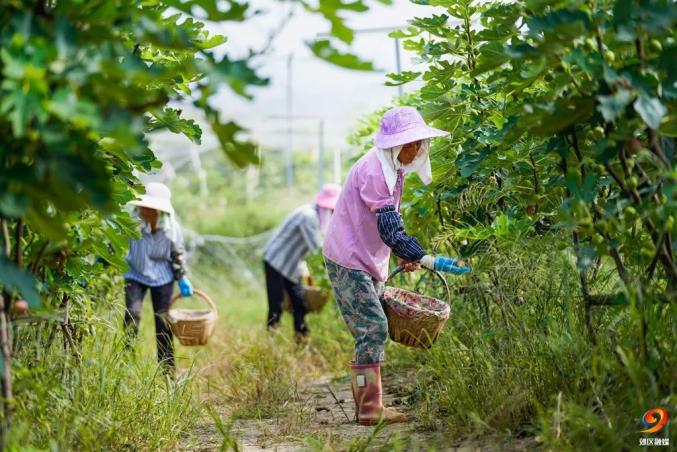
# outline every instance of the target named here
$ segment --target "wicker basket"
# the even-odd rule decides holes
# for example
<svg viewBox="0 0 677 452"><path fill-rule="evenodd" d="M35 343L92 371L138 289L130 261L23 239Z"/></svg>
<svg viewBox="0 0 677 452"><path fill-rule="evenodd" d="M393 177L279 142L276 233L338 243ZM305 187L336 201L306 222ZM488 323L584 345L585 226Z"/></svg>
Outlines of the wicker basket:
<svg viewBox="0 0 677 452"><path fill-rule="evenodd" d="M207 310L183 309L170 308L168 315L168 319L173 333L178 337L181 344L185 346L190 346L205 345L214 330L217 317L217 310L215 304L207 294L201 290L195 289L194 293L206 301L210 308ZM172 298L172 306L182 296L178 294Z"/></svg>
<svg viewBox="0 0 677 452"><path fill-rule="evenodd" d="M450 310L449 305L441 300L394 287L386 287L381 298L388 321L389 334L392 340L411 347L430 348L449 318ZM447 292L448 299L450 299L450 291L443 276L436 272L437 277L443 281ZM403 268L399 267L391 274L389 279L400 272Z"/></svg>
<svg viewBox="0 0 677 452"><path fill-rule="evenodd" d="M326 290L316 286L310 286L304 285L304 296L306 301L308 313L317 313L321 311L329 299L329 292ZM283 307L287 312L292 312L292 306L288 295L285 290L283 305Z"/></svg>

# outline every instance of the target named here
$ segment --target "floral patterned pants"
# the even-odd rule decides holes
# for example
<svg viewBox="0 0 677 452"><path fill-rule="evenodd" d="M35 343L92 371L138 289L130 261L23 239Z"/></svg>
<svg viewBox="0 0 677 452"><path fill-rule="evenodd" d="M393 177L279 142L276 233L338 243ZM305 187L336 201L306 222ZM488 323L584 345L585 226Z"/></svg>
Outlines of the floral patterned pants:
<svg viewBox="0 0 677 452"><path fill-rule="evenodd" d="M386 316L379 298L384 289L384 284L373 279L367 272L349 269L341 266L325 258L328 275L335 293L337 304L344 319L356 342L355 347L355 364L366 364L382 362L384 358L384 349L388 334L388 325Z"/></svg>

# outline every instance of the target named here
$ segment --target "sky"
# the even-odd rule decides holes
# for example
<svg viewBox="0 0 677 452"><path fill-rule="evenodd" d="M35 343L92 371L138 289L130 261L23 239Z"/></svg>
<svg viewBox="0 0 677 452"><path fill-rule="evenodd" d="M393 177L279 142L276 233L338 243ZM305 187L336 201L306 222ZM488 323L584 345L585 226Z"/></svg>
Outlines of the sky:
<svg viewBox="0 0 677 452"><path fill-rule="evenodd" d="M256 61L258 74L272 78L269 86L250 90L255 99L251 101L236 96L226 86L212 100L212 105L221 111L223 121L233 120L248 129L248 138L259 143L265 152L281 151L289 146L287 111L288 89L288 63L291 54L291 111L293 116L291 142L294 149L317 153L320 139L319 128L320 119L324 120L324 142L328 153L338 148L343 152L350 152L346 137L359 119L378 109L391 103L397 95L397 88L385 86L386 73L396 71L395 41L384 32L359 31L377 28L403 28L412 18L429 16L439 11L432 7L416 5L406 0L394 0L390 7L372 0L368 3L373 7L366 13L345 15L348 25L357 31L352 48L362 58L372 61L380 71L366 72L345 70L315 58L306 46L305 42L329 31L330 26L324 19L297 8L292 19L275 39L270 52ZM263 13L242 23L208 23L209 30L228 36L228 41L221 50L236 56L243 56L250 48L259 49L264 45L271 31L277 29L291 7L288 3L274 0L251 0L254 9L262 9ZM185 148L190 146L187 140L163 134L151 139L151 147L165 160L189 161L191 156L186 154ZM416 69L415 55L402 50L401 61L403 70ZM215 144L213 137L205 136L198 152L213 148ZM405 92L417 86L404 86Z"/></svg>

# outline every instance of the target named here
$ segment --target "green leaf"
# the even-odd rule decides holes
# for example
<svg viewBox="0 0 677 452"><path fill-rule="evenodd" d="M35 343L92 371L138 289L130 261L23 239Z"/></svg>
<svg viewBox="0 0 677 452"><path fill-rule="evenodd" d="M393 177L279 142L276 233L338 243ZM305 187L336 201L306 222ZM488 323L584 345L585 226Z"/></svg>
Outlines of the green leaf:
<svg viewBox="0 0 677 452"><path fill-rule="evenodd" d="M620 89L614 94L606 96L598 96L597 98L599 102L597 109L604 117L605 121L610 122L614 121L622 113L632 100L633 94L628 90Z"/></svg>
<svg viewBox="0 0 677 452"><path fill-rule="evenodd" d="M590 52L586 52L580 48L576 48L571 51L571 53L564 58L564 61L569 64L578 66L590 76L597 76L604 71L604 64L601 56L597 51Z"/></svg>
<svg viewBox="0 0 677 452"><path fill-rule="evenodd" d="M597 193L596 187L597 181L597 177L593 174L587 173L583 185L579 185L579 175L574 173L569 173L566 177L566 186L571 192L573 197L581 199L587 203L590 203L595 197Z"/></svg>
<svg viewBox="0 0 677 452"><path fill-rule="evenodd" d="M411 25L433 35L440 37L446 37L448 30L447 23L449 19L449 15L443 14L439 15L433 14L432 16L423 18L415 18L410 21Z"/></svg>
<svg viewBox="0 0 677 452"><path fill-rule="evenodd" d="M6 191L0 194L0 214L6 217L15 218L19 218L23 216L28 206L29 198L23 193L17 193L9 191Z"/></svg>
<svg viewBox="0 0 677 452"><path fill-rule="evenodd" d="M404 30L396 30L388 34L388 37L393 38L401 39L405 39L412 38L419 35L422 32L418 28L414 27L408 27L406 31Z"/></svg>
<svg viewBox="0 0 677 452"><path fill-rule="evenodd" d="M351 44L354 39L354 32L350 28L346 26L344 22L338 15L333 14L329 14L324 16L331 22L331 34L335 37L347 44Z"/></svg>
<svg viewBox="0 0 677 452"><path fill-rule="evenodd" d="M369 71L375 71L374 67L372 63L367 61L362 60L356 55L348 53L342 53L333 47L329 40L318 40L311 43L306 43L315 56L321 59L338 66L354 70Z"/></svg>
<svg viewBox="0 0 677 452"><path fill-rule="evenodd" d="M661 135L670 137L677 138L677 115L673 115L668 117L668 118L661 126L659 130Z"/></svg>
<svg viewBox="0 0 677 452"><path fill-rule="evenodd" d="M0 256L0 282L4 286L4 290L11 292L16 291L28 302L31 307L35 309L41 307L41 301L37 290L34 276L30 273L23 269L18 267L4 256Z"/></svg>
<svg viewBox="0 0 677 452"><path fill-rule="evenodd" d="M584 271L588 269L592 265L594 261L597 256L595 249L591 246L587 244L583 244L579 246L578 253L578 258L576 263L577 267L580 271Z"/></svg>
<svg viewBox="0 0 677 452"><path fill-rule="evenodd" d="M539 135L547 136L567 129L577 123L587 120L593 115L595 100L592 96L584 98L578 97L577 98L559 99L551 112L537 110L534 115L538 117L538 125L530 130Z"/></svg>
<svg viewBox="0 0 677 452"><path fill-rule="evenodd" d="M218 1L210 0L165 0L164 3L188 14L197 16L210 21L242 21L246 19L246 13L249 7L249 3L245 2L241 3L233 0ZM223 5L229 5L227 9L222 8ZM205 14L197 13L201 9Z"/></svg>
<svg viewBox="0 0 677 452"><path fill-rule="evenodd" d="M54 217L46 214L45 209L39 208L44 206L38 205L29 210L25 217L27 223L41 235L51 240L56 241L64 240L67 236L67 232L63 217L59 216Z"/></svg>
<svg viewBox="0 0 677 452"><path fill-rule="evenodd" d="M663 49L660 56L660 60L658 61L658 65L665 74L666 75L662 83L662 97L666 99L677 99L677 46L672 46Z"/></svg>
<svg viewBox="0 0 677 452"><path fill-rule="evenodd" d="M543 39L548 38L552 41L571 39L576 38L584 34L589 24L589 18L583 11L573 11L566 9L559 9L545 14L541 16L534 17L528 20L529 34L537 39Z"/></svg>
<svg viewBox="0 0 677 452"><path fill-rule="evenodd" d="M405 84L409 82L413 81L422 74L419 72L409 71L405 71L399 74L395 73L390 73L385 75L392 80L385 83L386 86L397 86Z"/></svg>
<svg viewBox="0 0 677 452"><path fill-rule="evenodd" d="M164 108L162 111L155 110L151 111L152 118L149 122L149 127L147 131L150 132L166 128L172 132L182 134L196 144L200 144L202 131L194 120L185 119L180 117L181 113L179 109Z"/></svg>
<svg viewBox="0 0 677 452"><path fill-rule="evenodd" d="M245 130L234 122L221 123L214 119L211 122L212 129L216 135L221 145L224 152L237 166L242 167L251 164L258 164L260 160L257 145L253 143L245 141L239 141L236 136Z"/></svg>
<svg viewBox="0 0 677 452"><path fill-rule="evenodd" d="M648 126L653 129L658 129L660 126L662 118L666 115L667 111L666 107L658 99L644 95L640 95L633 105L634 108Z"/></svg>
<svg viewBox="0 0 677 452"><path fill-rule="evenodd" d="M247 92L247 88L251 86L265 86L269 83L269 79L259 77L253 69L249 65L249 61L245 59L237 60L232 60L226 55L221 61L214 63L212 62L204 64L203 69L208 76L212 92L216 92L222 83L229 85L232 90L237 94L248 99L253 97Z"/></svg>
<svg viewBox="0 0 677 452"><path fill-rule="evenodd" d="M84 99L79 98L76 94L66 87L56 90L48 106L48 110L65 122L69 122L79 128L98 128L100 124L100 118L99 111L95 104Z"/></svg>
<svg viewBox="0 0 677 452"><path fill-rule="evenodd" d="M459 171L461 177L467 178L474 174L479 168L482 163L490 154L490 147L485 147L478 152L470 150L461 152L456 159L455 164Z"/></svg>
<svg viewBox="0 0 677 452"><path fill-rule="evenodd" d="M475 68L470 75L477 76L496 68L509 61L510 57L506 53L503 44L499 42L490 42L480 47L480 55Z"/></svg>
<svg viewBox="0 0 677 452"><path fill-rule="evenodd" d="M27 126L31 116L31 104L34 104L33 97L30 93L26 93L22 88L20 83L10 80L5 80L2 85L4 89L3 97L0 101L0 114L6 114L10 120L12 125L12 130L15 136L20 137L24 136Z"/></svg>

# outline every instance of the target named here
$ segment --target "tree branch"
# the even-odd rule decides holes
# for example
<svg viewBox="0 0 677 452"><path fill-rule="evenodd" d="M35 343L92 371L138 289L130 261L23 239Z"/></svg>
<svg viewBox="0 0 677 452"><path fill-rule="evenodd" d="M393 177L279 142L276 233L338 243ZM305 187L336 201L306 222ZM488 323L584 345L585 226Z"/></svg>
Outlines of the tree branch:
<svg viewBox="0 0 677 452"><path fill-rule="evenodd" d="M658 142L655 132L651 127L647 127L647 135L649 144L649 148L654 155L661 161L666 168L670 169L671 167L670 163ZM640 67L643 71L645 64L645 53L643 39L639 36L635 41L635 45Z"/></svg>
<svg viewBox="0 0 677 452"><path fill-rule="evenodd" d="M579 280L581 292L583 300L584 315L584 319L589 338L593 345L596 344L596 339L592 323L590 296L587 277L584 270L578 267ZM580 238L577 231L572 231L572 242L573 240L577 268L579 265L581 260L580 253ZM568 171L568 165L566 157L561 157L561 170L565 177ZM566 192L567 197L572 196L570 191L567 187Z"/></svg>
<svg viewBox="0 0 677 452"><path fill-rule="evenodd" d="M255 51L250 49L249 54L249 58L253 58L257 57L262 56L270 52L273 44L278 35L285 29L295 14L295 9L293 4L284 18L281 21L278 25L268 36L265 43L260 49Z"/></svg>
<svg viewBox="0 0 677 452"><path fill-rule="evenodd" d="M540 190L540 185L538 176L536 168L536 164L534 160L533 155L530 154L529 156L532 167L532 175L534 182L534 191L537 196Z"/></svg>
<svg viewBox="0 0 677 452"><path fill-rule="evenodd" d="M3 241L4 252L5 256L9 257L11 253L11 247L10 236L6 218L2 218L0 221L0 225L2 229Z"/></svg>
<svg viewBox="0 0 677 452"><path fill-rule="evenodd" d="M572 130L572 146L580 166L581 172L582 180L585 181L586 175L586 171L585 166L583 163L583 158L581 153L578 139L575 127Z"/></svg>
<svg viewBox="0 0 677 452"><path fill-rule="evenodd" d="M40 262L49 244L49 240L46 240L39 250L33 262L30 267L30 271L35 274L39 265Z"/></svg>
<svg viewBox="0 0 677 452"><path fill-rule="evenodd" d="M15 235L14 261L17 267L21 267L23 262L23 258L22 241L24 230L24 225L23 220L19 219L17 222L14 233Z"/></svg>
<svg viewBox="0 0 677 452"><path fill-rule="evenodd" d="M444 228L445 224L443 214L442 216L441 203L441 199L439 195L436 199L436 204L438 217L442 227Z"/></svg>
<svg viewBox="0 0 677 452"><path fill-rule="evenodd" d="M646 279L646 283L648 283L652 280L654 272L662 250L665 234L662 234L660 238L653 258L647 270Z"/></svg>

